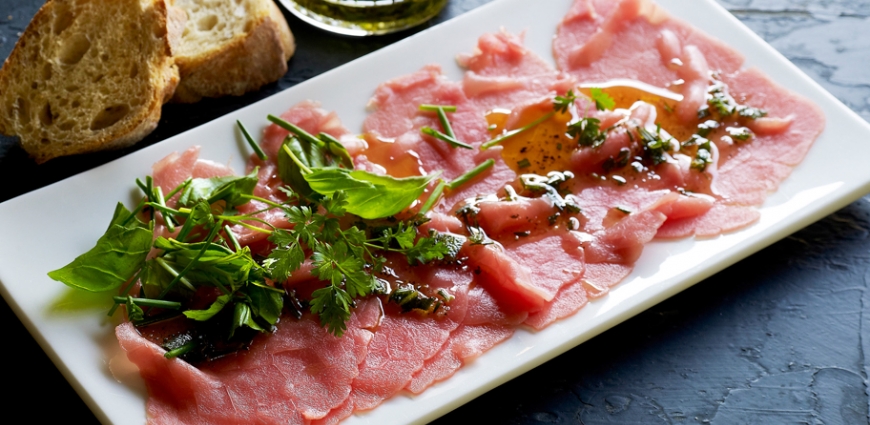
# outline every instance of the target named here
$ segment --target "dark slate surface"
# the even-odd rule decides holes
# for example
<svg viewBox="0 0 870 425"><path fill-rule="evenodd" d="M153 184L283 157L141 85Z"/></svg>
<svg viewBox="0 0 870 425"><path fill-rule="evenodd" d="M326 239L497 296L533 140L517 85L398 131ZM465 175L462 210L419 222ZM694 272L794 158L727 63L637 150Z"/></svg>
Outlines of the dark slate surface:
<svg viewBox="0 0 870 425"><path fill-rule="evenodd" d="M864 198L729 268L686 291L439 419L438 424L477 422L491 424L656 424L660 423L747 424L867 424L869 419L866 352L870 347L870 295L867 290L870 273L870 199ZM864 119L870 119L870 0L717 0ZM0 202L54 182L196 126L398 40L414 32L364 40L335 37L309 28L289 17L300 47L285 78L260 92L240 98L207 101L191 106L168 105L157 131L136 147L124 151L58 160L36 168L12 139L0 137ZM37 422L60 421L97 422L3 301L0 316L7 330L1 359L11 368L4 379L6 391L0 402L7 414L23 410ZM39 6L39 0L0 0L0 57L5 57ZM448 7L431 25L475 8L489 0L452 0Z"/></svg>

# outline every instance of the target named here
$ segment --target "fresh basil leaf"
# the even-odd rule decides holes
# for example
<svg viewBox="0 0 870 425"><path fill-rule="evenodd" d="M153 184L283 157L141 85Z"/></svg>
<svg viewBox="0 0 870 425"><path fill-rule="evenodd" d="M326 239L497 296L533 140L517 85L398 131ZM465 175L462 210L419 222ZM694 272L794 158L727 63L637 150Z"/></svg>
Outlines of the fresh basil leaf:
<svg viewBox="0 0 870 425"><path fill-rule="evenodd" d="M329 153L334 157L338 159L345 168L352 169L354 168L353 160L349 153L343 144L332 136L326 133L319 133L318 138L325 143ZM329 165L335 165L334 163Z"/></svg>
<svg viewBox="0 0 870 425"><path fill-rule="evenodd" d="M220 312L224 307L227 304L231 301L232 297L231 295L221 295L205 310L189 310L182 312L186 317L198 321L206 321L210 319Z"/></svg>
<svg viewBox="0 0 870 425"><path fill-rule="evenodd" d="M257 323L252 315L251 307L243 302L235 302L234 315L229 337L231 338L239 327L245 326L258 331L263 331L264 329Z"/></svg>
<svg viewBox="0 0 870 425"><path fill-rule="evenodd" d="M111 224L104 235L99 238L95 247L78 257L69 264L60 269L48 273L48 277L72 287L93 292L109 291L119 287L130 279L142 266L151 248L153 232L146 224L135 218L127 220L132 213L119 203L115 211ZM127 225L120 225L126 221Z"/></svg>
<svg viewBox="0 0 870 425"><path fill-rule="evenodd" d="M231 208L248 202L250 200L240 195L251 195L258 181L258 169L255 168L251 173L245 176L229 176L206 178L198 178L194 179L185 187L178 200L178 206L189 207L201 201L206 201L210 204L223 199Z"/></svg>
<svg viewBox="0 0 870 425"><path fill-rule="evenodd" d="M404 210L420 196L427 186L429 182L438 176L440 172L425 176L401 178L377 175L361 170L351 170L333 167L314 169L303 177L313 190L325 196L330 196L337 191L344 191L347 197L346 211L366 219L375 219L391 216Z"/></svg>
<svg viewBox="0 0 870 425"><path fill-rule="evenodd" d="M269 287L265 287L253 284L247 287L247 293L251 300L251 306L254 316L258 317L265 321L271 325L275 325L280 317L283 306L283 300L282 291Z"/></svg>

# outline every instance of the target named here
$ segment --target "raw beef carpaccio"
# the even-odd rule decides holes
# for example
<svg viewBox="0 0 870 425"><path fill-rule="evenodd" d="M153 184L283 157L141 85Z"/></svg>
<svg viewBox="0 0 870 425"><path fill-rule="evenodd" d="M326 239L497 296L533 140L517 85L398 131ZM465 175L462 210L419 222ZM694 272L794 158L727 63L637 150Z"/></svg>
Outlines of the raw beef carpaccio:
<svg viewBox="0 0 870 425"><path fill-rule="evenodd" d="M451 293L449 313L438 318L403 312L377 296L358 302L344 336L331 336L311 314L281 319L274 333L256 336L250 348L194 367L179 359L165 360L162 349L126 323L115 331L130 359L138 365L149 390L147 408L149 423L334 424L400 393L419 394L522 328L538 330L579 310L629 275L645 244L656 238L709 237L750 225L760 217L757 208L802 159L824 126L824 117L815 104L777 85L756 69L742 69L742 55L644 0L577 0L557 30L553 48L557 70L523 46L522 35L504 33L484 34L471 52L458 55L458 63L467 70L462 81L448 81L437 64L386 82L374 91L361 139L342 126L339 117L308 100L292 107L281 117L313 133L325 132L343 141L359 169L401 177L440 172L447 181L492 158L494 166L457 189L446 191L421 228L467 236L472 220L494 243L463 245L461 265L412 267L397 260L390 264L395 274ZM154 182L166 191L188 177L227 175L227 168L198 158L197 148L165 158L154 166ZM475 149L458 149L421 133L422 126L440 128L435 114L418 110L421 104L456 105L450 119L455 136ZM604 131L595 146L551 147L564 138L566 120L597 119ZM252 157L248 172L259 166L256 196L276 202L286 202L275 162ZM481 147L501 132L519 128L553 111L554 97L580 93L567 115L561 113L497 147ZM558 193L549 197L535 196L526 186L530 172L545 176L556 171ZM265 130L261 147L273 159L288 132L273 124ZM614 95L617 108L600 108L589 95L591 87L622 90L629 102ZM239 241L258 250L269 249L261 233L235 226ZM651 133L667 143L697 141L667 148L650 163L647 143ZM319 283L305 266L284 285L311 288ZM263 212L259 217L278 228L289 226L279 213ZM715 109L716 98L733 108L730 114ZM244 212L260 211L266 205L252 201ZM702 142L710 157L698 167ZM578 209L555 208L558 201Z"/></svg>

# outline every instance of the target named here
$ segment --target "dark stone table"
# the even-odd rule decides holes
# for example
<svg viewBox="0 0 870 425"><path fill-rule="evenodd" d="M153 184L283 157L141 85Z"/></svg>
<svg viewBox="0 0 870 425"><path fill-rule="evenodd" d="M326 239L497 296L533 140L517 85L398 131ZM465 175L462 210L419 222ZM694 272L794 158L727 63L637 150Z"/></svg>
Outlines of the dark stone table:
<svg viewBox="0 0 870 425"><path fill-rule="evenodd" d="M719 424L868 424L868 363L864 352L870 352L870 199L864 198L721 272L703 282L439 419L436 424L467 423L469 418L486 418L479 423L496 424L558 423L563 424L708 423ZM724 6L858 114L870 121L870 0L719 0ZM300 46L284 79L255 94L188 105L167 105L157 131L135 147L122 151L56 160L37 168L13 139L0 137L0 202L91 168L194 127L410 35L415 31L365 40L336 37L315 30L288 16ZM6 336L1 359L8 366L1 405L7 415L20 410L36 423L58 422L97 423L95 419L3 301L0 313ZM39 6L39 0L0 0L0 58L5 58ZM484 0L452 0L446 10L430 26L488 2Z"/></svg>

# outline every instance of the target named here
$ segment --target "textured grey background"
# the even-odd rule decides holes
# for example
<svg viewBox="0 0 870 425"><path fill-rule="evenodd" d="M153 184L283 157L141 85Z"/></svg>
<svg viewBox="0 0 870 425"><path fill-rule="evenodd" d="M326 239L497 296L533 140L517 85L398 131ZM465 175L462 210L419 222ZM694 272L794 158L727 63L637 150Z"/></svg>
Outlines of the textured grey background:
<svg viewBox="0 0 870 425"><path fill-rule="evenodd" d="M868 424L868 363L864 353L870 350L870 297L867 290L870 273L870 202L866 197L657 306L441 418L435 423L538 424L669 424L673 423L752 424ZM870 115L870 0L717 0L725 7L867 121ZM0 202L90 168L203 123L398 40L414 32L364 40L335 37L308 27L288 16L300 47L285 78L260 92L239 98L206 101L195 105L167 105L158 129L135 149L54 161L35 167L12 139L0 137ZM8 331L0 357L25 377L3 379L8 392L0 401L5 412L25 411L34 422L62 421L97 422L7 307L1 303L0 318ZM37 0L0 0L0 58L5 58L41 2ZM458 15L490 1L486 0L452 0L445 11L428 26Z"/></svg>

